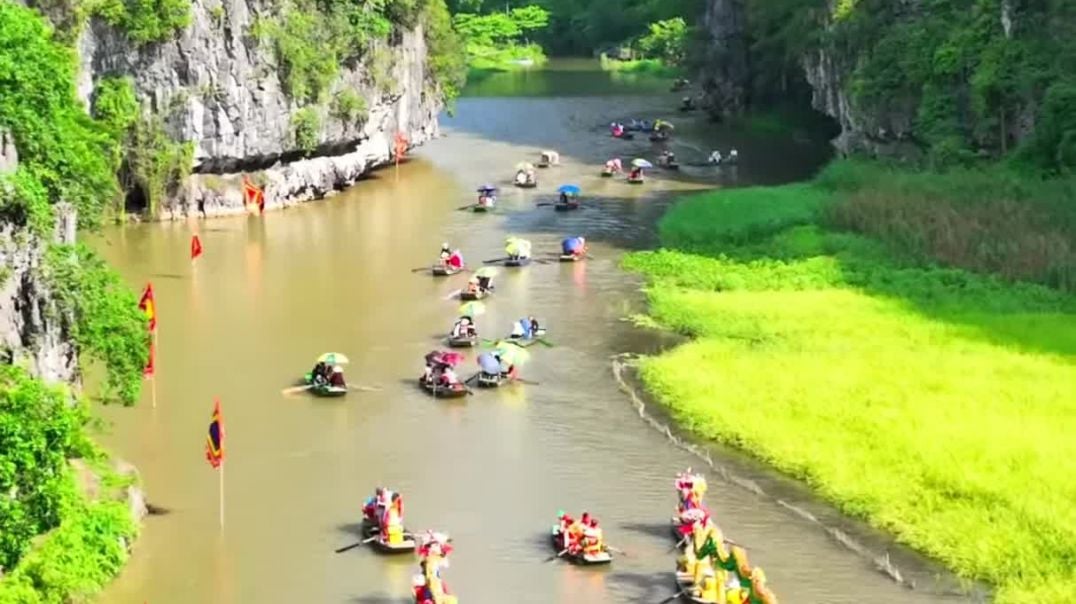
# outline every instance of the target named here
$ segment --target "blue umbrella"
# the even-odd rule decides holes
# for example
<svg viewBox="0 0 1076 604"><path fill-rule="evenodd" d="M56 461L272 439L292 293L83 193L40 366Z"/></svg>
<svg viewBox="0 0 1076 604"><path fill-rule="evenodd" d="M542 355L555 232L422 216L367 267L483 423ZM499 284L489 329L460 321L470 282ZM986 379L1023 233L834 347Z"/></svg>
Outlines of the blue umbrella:
<svg viewBox="0 0 1076 604"><path fill-rule="evenodd" d="M490 184L484 184L477 189L478 192L481 192L496 191L497 189L498 188Z"/></svg>
<svg viewBox="0 0 1076 604"><path fill-rule="evenodd" d="M578 195L580 192L580 187L576 185L563 185L558 189L558 193L561 193L573 195Z"/></svg>

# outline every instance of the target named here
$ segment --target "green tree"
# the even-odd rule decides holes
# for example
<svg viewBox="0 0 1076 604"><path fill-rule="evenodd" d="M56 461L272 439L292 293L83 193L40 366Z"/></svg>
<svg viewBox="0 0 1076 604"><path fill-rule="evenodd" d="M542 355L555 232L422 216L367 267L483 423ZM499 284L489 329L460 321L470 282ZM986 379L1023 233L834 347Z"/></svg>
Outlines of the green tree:
<svg viewBox="0 0 1076 604"><path fill-rule="evenodd" d="M639 46L642 51L653 58L659 58L671 64L681 64L685 57L685 52L688 35L688 29L686 21L680 17L654 22L649 25L649 32L639 40Z"/></svg>

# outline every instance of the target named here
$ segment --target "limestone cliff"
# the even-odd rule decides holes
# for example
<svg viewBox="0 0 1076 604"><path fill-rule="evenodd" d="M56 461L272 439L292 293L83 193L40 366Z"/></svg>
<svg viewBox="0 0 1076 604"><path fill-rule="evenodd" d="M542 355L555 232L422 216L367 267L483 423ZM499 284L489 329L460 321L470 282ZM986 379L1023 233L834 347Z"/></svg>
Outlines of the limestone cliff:
<svg viewBox="0 0 1076 604"><path fill-rule="evenodd" d="M387 60L390 82L375 82L366 63L342 66L328 96L345 89L355 91L365 100L366 120L345 119L334 116L327 103L307 106L318 115L316 147L299 150L292 119L301 106L285 92L280 69L271 47L251 34L255 22L272 14L274 0L193 0L190 24L171 40L137 45L124 32L94 17L77 42L82 68L77 89L88 105L98 79L117 75L132 76L139 100L161 119L172 139L194 143L194 175L181 193L162 208L162 219L204 212L209 215L243 212L239 173L260 172L257 179L264 185L266 205L271 208L319 197L352 183L368 170L389 161L396 132L403 132L412 145L436 136L440 98L430 78L422 25L396 29L387 41L377 42L376 51Z"/></svg>
<svg viewBox="0 0 1076 604"><path fill-rule="evenodd" d="M702 26L711 41L707 46L699 81L703 92L703 105L714 118L739 113L745 108L749 86L748 57L744 19L745 15L743 0L708 0Z"/></svg>

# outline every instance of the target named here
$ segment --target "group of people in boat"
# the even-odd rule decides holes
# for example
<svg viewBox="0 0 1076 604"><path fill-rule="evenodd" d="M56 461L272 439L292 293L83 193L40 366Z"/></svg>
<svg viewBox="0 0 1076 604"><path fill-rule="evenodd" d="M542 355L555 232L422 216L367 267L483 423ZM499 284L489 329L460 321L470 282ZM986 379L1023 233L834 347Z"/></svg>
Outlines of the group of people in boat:
<svg viewBox="0 0 1076 604"><path fill-rule="evenodd" d="M452 249L449 243L446 242L442 244L438 259L443 267L453 270L461 270L464 266L464 259L459 249Z"/></svg>
<svg viewBox="0 0 1076 604"><path fill-rule="evenodd" d="M658 157L657 163L663 167L670 168L678 167L679 165L676 159L675 153L669 149L664 149Z"/></svg>
<svg viewBox="0 0 1076 604"><path fill-rule="evenodd" d="M539 337L543 332L539 322L532 316L528 316L520 319L514 323L509 336L510 340L530 340Z"/></svg>
<svg viewBox="0 0 1076 604"><path fill-rule="evenodd" d="M735 164L738 160L738 151L735 149L731 149L727 155L723 156L719 150L713 150L707 159L707 162L712 165L729 164Z"/></svg>
<svg viewBox="0 0 1076 604"><path fill-rule="evenodd" d="M483 375L489 378L493 378L515 380L518 376L518 371L516 366L505 359L503 353L499 350L495 350L484 352L478 355L477 362Z"/></svg>
<svg viewBox="0 0 1076 604"><path fill-rule="evenodd" d="M536 186L536 173L533 165L525 162L516 167L517 169L514 181L517 186L526 187Z"/></svg>
<svg viewBox="0 0 1076 604"><path fill-rule="evenodd" d="M490 185L484 185L478 189L478 195L477 204L480 208L491 209L495 206L497 198L496 193L496 188Z"/></svg>
<svg viewBox="0 0 1076 604"><path fill-rule="evenodd" d="M413 577L413 592L415 604L456 604L457 600L442 577L442 571L449 566L448 557L453 550L450 537L444 533L428 531L420 536L416 552L419 559L419 573Z"/></svg>
<svg viewBox="0 0 1076 604"><path fill-rule="evenodd" d="M477 337L478 333L472 316L463 315L454 323L450 333L450 337L456 339L470 338Z"/></svg>
<svg viewBox="0 0 1076 604"><path fill-rule="evenodd" d="M453 388L458 386L461 382L454 368L462 358L458 353L434 351L427 354L425 358L425 367L423 378L425 385L432 388Z"/></svg>
<svg viewBox="0 0 1076 604"><path fill-rule="evenodd" d="M571 556L597 556L607 551L603 533L597 518L592 516L588 512L584 512L578 520L563 511L559 511L557 519L557 545L560 551L565 552Z"/></svg>
<svg viewBox="0 0 1076 604"><path fill-rule="evenodd" d="M571 256L575 258L585 257L588 251L588 248L585 237L579 236L566 238L562 242L562 254L566 256Z"/></svg>
<svg viewBox="0 0 1076 604"><path fill-rule="evenodd" d="M398 545L404 543L403 502L400 494L384 487L377 487L374 494L365 500L362 510L364 525L369 528L369 532L374 532L375 527L379 539L390 545Z"/></svg>
<svg viewBox="0 0 1076 604"><path fill-rule="evenodd" d="M319 360L310 372L310 384L316 388L325 388L329 387L338 388L345 388L347 387L342 368L340 365L331 365Z"/></svg>
<svg viewBox="0 0 1076 604"><path fill-rule="evenodd" d="M677 534L681 537L678 543L683 549L677 561L677 578L694 601L710 604L777 604L776 598L766 585L765 575L761 568L751 568L744 549L726 540L702 501L708 487L704 477L689 470L677 475L674 485L678 495L677 514Z"/></svg>
<svg viewBox="0 0 1076 604"><path fill-rule="evenodd" d="M494 288L492 281L492 275L487 274L485 275L473 275L469 278L464 290L467 294L481 295L485 295L493 292Z"/></svg>

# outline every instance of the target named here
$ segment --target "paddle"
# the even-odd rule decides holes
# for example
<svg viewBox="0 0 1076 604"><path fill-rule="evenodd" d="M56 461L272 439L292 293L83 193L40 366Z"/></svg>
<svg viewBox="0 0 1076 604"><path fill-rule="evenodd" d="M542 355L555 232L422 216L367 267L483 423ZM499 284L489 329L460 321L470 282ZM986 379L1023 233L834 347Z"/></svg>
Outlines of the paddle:
<svg viewBox="0 0 1076 604"><path fill-rule="evenodd" d="M683 589L671 596L661 601L659 604L666 604L674 600L687 593L688 589Z"/></svg>
<svg viewBox="0 0 1076 604"><path fill-rule="evenodd" d="M370 386L352 385L348 385L348 389L357 391L374 392L382 391L382 387Z"/></svg>
<svg viewBox="0 0 1076 604"><path fill-rule="evenodd" d="M538 382L536 382L528 380L521 378L515 378L514 381L527 385L539 386L541 384Z"/></svg>
<svg viewBox="0 0 1076 604"><path fill-rule="evenodd" d="M605 548L615 553L626 556L631 557L631 554L630 554L623 550L607 545L605 545Z"/></svg>
<svg viewBox="0 0 1076 604"><path fill-rule="evenodd" d="M536 207L541 207L557 205L555 203L551 202L540 202L536 204Z"/></svg>
<svg viewBox="0 0 1076 604"><path fill-rule="evenodd" d="M410 268L410 272L415 273L423 271L431 270L431 267L427 266L422 266L424 267L419 267L411 269Z"/></svg>
<svg viewBox="0 0 1076 604"><path fill-rule="evenodd" d="M565 549L563 550L557 554L551 557L546 559L543 563L546 563L551 562L559 558L569 551L567 550L569 549Z"/></svg>
<svg viewBox="0 0 1076 604"><path fill-rule="evenodd" d="M509 260L511 258L507 257L502 257L504 258L500 258L484 260L483 261L484 264L490 264L497 263Z"/></svg>
<svg viewBox="0 0 1076 604"><path fill-rule="evenodd" d="M377 539L377 536L374 536L353 544L335 550L335 553L341 553L349 550L364 544L369 543Z"/></svg>
<svg viewBox="0 0 1076 604"><path fill-rule="evenodd" d="M282 390L282 394L285 395L305 391L313 387L310 385L302 385L304 386L299 386L288 388Z"/></svg>
<svg viewBox="0 0 1076 604"><path fill-rule="evenodd" d="M474 206L479 204L473 203L458 207L455 209L460 210L464 210L473 208Z"/></svg>
<svg viewBox="0 0 1076 604"><path fill-rule="evenodd" d="M443 298L443 300L449 300L458 296L462 291L461 289L456 289Z"/></svg>
<svg viewBox="0 0 1076 604"><path fill-rule="evenodd" d="M688 537L684 537L674 545L667 551L671 552L674 551L678 549L686 543Z"/></svg>
<svg viewBox="0 0 1076 604"><path fill-rule="evenodd" d="M540 344L551 348L555 346L555 344L549 341L544 338L538 338L536 341Z"/></svg>
<svg viewBox="0 0 1076 604"><path fill-rule="evenodd" d="M476 373L462 383L466 385L467 385L478 378L480 374Z"/></svg>

